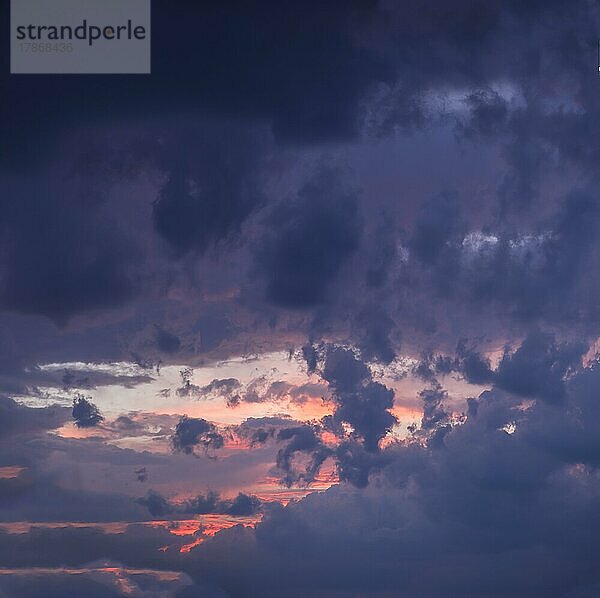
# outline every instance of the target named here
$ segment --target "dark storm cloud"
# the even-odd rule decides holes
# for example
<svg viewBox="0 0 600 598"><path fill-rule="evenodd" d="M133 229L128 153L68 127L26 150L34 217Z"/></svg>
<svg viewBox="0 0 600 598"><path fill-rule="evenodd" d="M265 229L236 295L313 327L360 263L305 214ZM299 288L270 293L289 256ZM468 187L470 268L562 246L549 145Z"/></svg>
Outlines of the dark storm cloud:
<svg viewBox="0 0 600 598"><path fill-rule="evenodd" d="M235 428L235 434L241 438L248 440L251 448L255 448L263 446L267 442L276 438L278 432L283 429L297 427L302 423L287 417L271 417L249 418Z"/></svg>
<svg viewBox="0 0 600 598"><path fill-rule="evenodd" d="M380 467L385 460L380 458L379 442L391 429L397 420L389 411L393 406L394 392L382 384L374 381L368 367L351 349L333 345L320 345L311 349L304 348L303 355L307 355L309 362L313 359L322 379L328 383L330 392L328 399L334 406L334 414L325 416L318 425L314 424L283 428L276 435L277 442L288 442L277 454L276 464L282 482L286 485L309 485L314 482L315 478L326 459L333 458L341 479L361 487L365 486L370 472ZM321 436L325 430L340 438L340 443L335 449L325 444ZM269 438L267 430L257 430L261 434L252 437L252 443L261 444ZM295 463L296 457L300 457L301 466Z"/></svg>
<svg viewBox="0 0 600 598"><path fill-rule="evenodd" d="M423 406L422 429L426 431L436 430L442 424L447 422L448 414L443 407L443 403L447 398L447 392L442 389L438 384L432 388L422 390L419 395L423 402Z"/></svg>
<svg viewBox="0 0 600 598"><path fill-rule="evenodd" d="M196 447L201 448L205 456L223 447L224 443L224 438L218 431L215 425L202 418L191 418L183 415L176 426L172 439L172 445L175 452L182 452L189 455L194 454Z"/></svg>
<svg viewBox="0 0 600 598"><path fill-rule="evenodd" d="M248 216L262 201L257 179L258 165L263 149L258 134L239 125L208 125L201 128L193 127L175 138L168 136L157 149L157 163L167 173L167 177L153 205L153 221L157 232L179 256L193 250L202 251L239 231L241 225Z"/></svg>
<svg viewBox="0 0 600 598"><path fill-rule="evenodd" d="M186 512L201 514L212 513L217 512L217 505L219 501L219 494L214 491L209 491L204 495L200 495L187 502L182 508Z"/></svg>
<svg viewBox="0 0 600 598"><path fill-rule="evenodd" d="M495 378L495 384L506 391L527 397L537 397L548 402L555 402L564 399L566 391L564 379L569 372L580 364L582 356L587 351L587 346L584 342L557 343L551 334L535 333L525 339L519 348L513 354L505 354L498 367Z"/></svg>
<svg viewBox="0 0 600 598"><path fill-rule="evenodd" d="M318 174L301 189L295 201L276 206L265 223L267 229L264 244L258 251L259 268L266 279L267 299L276 305L291 308L310 308L325 300L328 288L353 252L358 248L361 231L361 220L356 197L340 188L335 172L325 171Z"/></svg>
<svg viewBox="0 0 600 598"><path fill-rule="evenodd" d="M509 106L507 101L495 90L488 88L475 90L466 97L465 102L469 112L469 119L464 125L465 128L463 132L467 136L480 135L478 136L490 137L502 132L503 125L505 125L509 115Z"/></svg>
<svg viewBox="0 0 600 598"><path fill-rule="evenodd" d="M302 425L302 426L286 428L279 431L277 437L277 441L287 441L286 446L277 452L276 466L281 473L280 482L289 487L293 485L309 485L313 482L322 464L332 453L331 449L325 446L320 439L317 427L310 425ZM298 454L308 456L308 461L303 471L294 466L293 459Z"/></svg>
<svg viewBox="0 0 600 598"><path fill-rule="evenodd" d="M509 170L537 171L535 140L565 145L565 129L583 138L591 112L591 90L580 81L568 98L580 111L546 114L533 86L548 63L556 67L542 92L552 96L566 68L574 68L589 46L586 34L574 40L568 21L592 33L595 13L590 4L545 3L544 27L534 27L542 7L538 2L525 9L513 3L462 2L442 12L433 1L422 8L364 2L326 3L315 10L312 4L293 7L265 3L251 9L227 6L189 8L184 15L176 15L160 2L154 10L156 31L168 49L154 62L152 76L134 79L95 77L91 89L82 77L45 77L50 100L32 111L29 78L6 86L0 117L14 129L37 139L36 144L23 144L16 133L10 137L12 166L26 162L32 170L36 197L20 211L7 204L7 227L22 232L6 241L5 307L29 313L42 313L62 324L78 313L115 308L148 291L140 279L155 256L145 255L152 243L140 243L121 232L97 205L88 175L110 172L109 180L131 180L132 173L154 171L162 176L157 197L147 197L146 209L153 203L154 233L164 240L169 257L197 256L227 240L238 239L247 221L266 200L260 181L266 148L257 123L271 125L278 139L316 141L344 138L356 130L368 93L385 82L426 118L427 92L464 91L462 126L472 139L513 144L507 158ZM336 314L335 295L347 292L347 284L335 290L331 284L356 249L362 209L359 201L323 201L331 190L317 189L318 200L296 202L287 209L269 211L268 226L279 227L257 243L265 249L258 259L269 300L278 306L311 308L324 305ZM443 257L443 249L455 233L455 212L449 207L429 206L419 218L410 245L416 259L441 268L440 284L449 281L457 260ZM49 154L44 143L68 134L81 140L61 145L86 176L87 183L61 183L69 177L44 174L46 161L23 160L28 147L37 147L43 157ZM371 290L399 282L392 280L394 241L383 243L361 273ZM389 320L379 317L376 359L389 360L393 347L387 346ZM503 82L525 101L525 107L511 105L498 82ZM6 184L6 197L30 195L26 184ZM170 64L177 48L194 60ZM357 302L352 317L369 305L354 288ZM117 134L105 132L123 121L132 123ZM525 197L526 183L511 185ZM488 286L480 280L474 289L477 294ZM53 85L61 86L61 94L51 92ZM181 34L195 27L196 35ZM393 220L394 205L386 206ZM539 37L526 35L533 27ZM25 241L32 232L36 242ZM170 286L170 272L163 285Z"/></svg>
<svg viewBox="0 0 600 598"><path fill-rule="evenodd" d="M379 453L366 450L362 444L354 440L349 440L341 443L335 450L335 456L337 472L341 482L347 482L357 488L364 488L369 484L370 476L375 472L379 471L389 460L388 456L384 453Z"/></svg>
<svg viewBox="0 0 600 598"><path fill-rule="evenodd" d="M150 276L166 289L169 285L167 272L169 260L180 260L192 252L197 257L238 232L245 219L264 201L259 183L262 160L269 147L268 136L264 129L250 124L213 121L188 115L133 123L126 128L108 122L104 128L66 135L62 152L43 165L32 165L28 173L7 173L0 178L0 197L4 198L0 226L5 232L0 249L0 259L4 268L0 286L0 307L21 313L46 315L60 325L65 325L76 315L109 310L156 292L156 287L145 286ZM156 343L164 354L174 354L173 343L157 331ZM123 183L133 185L124 204L115 197ZM111 161L131 163L131 168L121 172L111 166ZM140 180L149 175L154 179L152 189ZM96 148L91 157L87 156L90 144ZM214 320L206 326L214 329L219 323ZM206 350L210 348L211 335L207 334Z"/></svg>
<svg viewBox="0 0 600 598"><path fill-rule="evenodd" d="M302 357L306 363L307 369L307 373L311 374L315 372L318 364L318 354L315 348L312 344L307 344L302 347L301 351Z"/></svg>
<svg viewBox="0 0 600 598"><path fill-rule="evenodd" d="M419 261L410 259L405 268L413 288L409 296L426 297L423 309L435 314L439 308L454 310L467 331L470 324L463 310L467 304L471 317L485 325L497 326L506 319L524 327L543 322L551 326L567 322L580 328L583 334L594 334L599 322L595 300L599 290L595 277L589 275L600 259L600 250L594 232L600 221L597 189L569 193L553 214L524 233L457 229L452 224L460 219L460 214L449 217L447 200L433 201L423 213L413 233L410 245Z"/></svg>
<svg viewBox="0 0 600 598"><path fill-rule="evenodd" d="M460 360L460 364L466 380L474 384L484 384L492 382L494 378L494 373L492 372L489 360L485 357L480 355L473 348L467 348L464 344L460 344L457 351Z"/></svg>
<svg viewBox="0 0 600 598"><path fill-rule="evenodd" d="M44 314L62 325L75 312L114 307L133 297L136 291L136 276L129 270L133 257L133 247L125 237L114 234L109 225L109 220L103 210L106 204L104 193L73 174L57 167L57 171L42 170L25 178L9 177L0 180L1 193L3 198L0 228L3 232L0 254L3 266L3 274L0 284L0 305L6 310L29 314Z"/></svg>
<svg viewBox="0 0 600 598"><path fill-rule="evenodd" d="M93 521L145 521L148 517L148 509L134 500L145 491L133 473L146 469L150 488L159 485L160 492L169 492L183 481L197 480L189 488L198 493L207 487L214 488L248 487L256 482L256 467L266 470L274 463L276 448L269 446L250 451L239 451L222 461L207 459L182 459L180 455L168 453L151 453L143 450L121 449L98 438L70 439L44 434L45 429L32 426L31 431L22 429L1 437L9 442L0 442L0 466L5 467L17 465L25 468L16 478L0 480L0 514L2 521ZM32 409L32 419L41 410Z"/></svg>
<svg viewBox="0 0 600 598"><path fill-rule="evenodd" d="M93 575L88 575L83 570L78 575L74 573L70 575L57 570L54 574L48 572L42 573L34 571L21 570L10 574L5 574L0 577L0 590L4 595L22 598L32 598L39 594L41 587L48 598L58 598L68 595L84 595L90 598L118 598L123 595L119 590L116 579L112 580L115 587L96 581Z"/></svg>
<svg viewBox="0 0 600 598"><path fill-rule="evenodd" d="M354 323L356 331L354 335L362 357L365 361L370 362L379 361L385 364L389 364L395 358L395 350L393 341L390 337L395 327L395 323L386 312L381 307L372 305L367 307L359 313Z"/></svg>
<svg viewBox="0 0 600 598"><path fill-rule="evenodd" d="M459 200L454 194L444 194L434 198L422 207L413 231L410 247L415 256L427 264L435 263L439 256L444 250L449 241L453 240L459 231L459 227L461 215Z"/></svg>
<svg viewBox="0 0 600 598"><path fill-rule="evenodd" d="M327 417L326 424L332 431L339 431L343 423L349 424L354 429L352 433L361 439L366 450L370 452L377 452L379 442L390 430L397 420L390 412L394 402L394 392L382 384L373 380L371 372L364 362L359 359L352 350L343 347L329 346L325 352L325 359L321 375L329 384L332 390L332 398L336 408L332 416Z"/></svg>
<svg viewBox="0 0 600 598"><path fill-rule="evenodd" d="M148 479L148 475L146 467L141 467L141 468L134 470L135 478L136 476L137 481L142 482L146 482Z"/></svg>
<svg viewBox="0 0 600 598"><path fill-rule="evenodd" d="M128 372L111 372L108 368L104 371L95 369L84 366L71 369L42 368L38 366L28 367L23 371L20 364L8 364L0 377L0 384L8 392L18 395L36 394L40 396L44 395L42 388L60 389L58 395L72 391L86 391L104 386L121 386L125 388L132 388L155 380L149 373L145 373L141 370Z"/></svg>
<svg viewBox="0 0 600 598"><path fill-rule="evenodd" d="M95 521L99 522L120 521L134 521L143 520L147 517L145 508L136 504L130 496L113 492L96 492L78 488L65 487L64 480L58 479L56 475L45 473L38 466L41 460L8 484L3 484L0 490L0 513L4 522L25 521L41 522L80 521ZM27 449L21 446L21 453L27 456Z"/></svg>
<svg viewBox="0 0 600 598"><path fill-rule="evenodd" d="M342 484L285 508L274 508L255 531L238 528L220 533L184 556L158 550L176 541L167 531L131 529L121 535L68 529L0 537L0 561L8 566L80 563L109 555L121 562L183 569L224 589L223 594L273 596L384 595L519 597L597 595L600 584L596 542L600 527L598 365L582 371L580 361L588 340L598 334L598 196L597 6L589 2L461 1L449 4L428 0L420 3L266 3L246 8L224 3L175 11L162 2L153 6L154 36L161 46L150 77L20 77L1 80L0 123L0 156L5 172L1 181L0 308L27 314L42 314L63 325L75 315L99 317L96 330L56 333L46 321L4 317L0 344L1 369L15 389L16 367L83 354L110 359L123 354L122 342L148 327L143 341L166 359L196 358L234 338L234 351L284 342L280 338L310 339L303 351L308 370L329 383L333 414L314 426L290 421L255 421L245 427L254 454L279 449L276 461L285 484L311 484L326 457L334 460ZM150 494L141 505L128 498L64 489L64 480L38 478L17 500L7 493L1 518L135 518L172 509L168 500ZM376 147L361 139L365 170L373 171L370 193L346 192L346 174L289 182L282 163L317 151L316 142L347 139L358 132L364 112L373 117L373 132L414 131L410 143ZM395 424L392 391L372 377L367 361L390 362L398 350L400 331L407 352L433 347L416 372L424 381L422 426L404 442L380 442ZM2 448L3 463L15 463L23 455L58 454L51 466L92 465L108 448L99 441L72 443L38 438L24 446ZM172 436L175 453L211 452L224 445L224 436L210 421L183 417ZM50 429L68 420L68 411L28 410L6 400L6 438ZM452 414L437 375L456 373L493 389L468 402L467 414ZM431 124L453 125L467 157L448 156L447 171L429 152L410 163L420 141L433 150L440 135ZM473 160L457 193L443 191L455 165L485 151L493 154L487 174ZM494 367L470 339L472 333L492 344L526 338ZM192 467L204 483L204 462L168 455L169 482L180 484ZM127 188L127 202L106 199L113 181L132 183L136 176L152 178L154 190ZM122 326L101 315L136 300L145 306ZM138 452L111 453L113 466L126 461L128 481L140 465ZM249 513L257 503L242 494L220 510ZM280 397L290 389L272 381L249 398ZM214 380L205 391L236 399L235 384ZM195 511L215 512L221 499L210 493L197 498ZM238 458L237 481L259 462L244 454ZM199 396L190 374L182 378L181 397ZM168 301L175 301L176 327L161 319ZM389 150L396 162L383 174L375 168ZM436 353L467 337L454 356L437 358ZM130 121L140 132L103 133ZM330 144L327 151L349 156L357 148ZM405 161L421 174L395 176ZM325 430L337 436L338 446L324 445ZM211 284L222 276L228 280L213 294ZM277 204L263 185L266 172ZM448 108L435 106L438 96L447 99ZM246 299L264 295L267 305ZM139 352L141 364L156 359ZM60 165L47 160L61 153Z"/></svg>
<svg viewBox="0 0 600 598"><path fill-rule="evenodd" d="M153 10L154 36L161 41L162 52L153 59L152 76L136 78L95 77L92 85L83 77L45 77L44 82L50 89L61 87L64 98L60 103L51 92L45 106L32 105L34 82L21 78L18 85L8 85L3 104L3 122L17 122L24 138L33 131L51 139L59 129L71 129L76 122L101 120L105 114L135 117L142 99L146 116L174 109L183 112L200 107L205 112L271 120L275 132L282 138L300 140L343 138L357 130L359 102L374 84L399 78L406 105L412 103L423 85L478 85L497 78L515 77L521 80L540 71L542 51L548 51L551 65L561 73L590 42L586 37L578 39L568 35L568 21L592 31L594 9L586 3L533 3L524 9L515 3L460 2L442 10L434 0L421 7L357 1L342 4L331 2L286 6L267 1L251 8L227 2L216 6L187 6L185 13L174 14L167 2L157 2ZM10 155L13 163L23 158L27 147L16 138ZM535 36L528 35L543 7L550 15ZM388 45L373 42L378 33ZM553 44L546 43L553 34L559 39ZM2 70L8 78L8 65ZM513 45L502 44L507 38Z"/></svg>
<svg viewBox="0 0 600 598"><path fill-rule="evenodd" d="M270 430L266 430L261 427L253 432L250 439L251 443L251 447L258 446L265 443L268 439L274 437L274 427Z"/></svg>
<svg viewBox="0 0 600 598"><path fill-rule="evenodd" d="M261 510L261 501L256 496L252 496L244 493L239 493L230 503L226 508L226 513L232 516L250 516L255 514Z"/></svg>
<svg viewBox="0 0 600 598"><path fill-rule="evenodd" d="M0 154L5 162L16 166L26 158L43 159L60 131L70 129L82 122L99 123L107 118L134 119L140 115L140 105L146 117L175 111L181 113L194 111L270 121L278 137L291 140L315 140L347 137L357 130L357 109L361 98L373 83L390 74L389 61L355 35L367 27L375 6L374 2L354 0L343 5L331 1L286 7L276 2L264 2L250 7L228 2L212 5L189 5L184 12L174 12L169 2L159 1L153 5L153 39L163 49L153 57L152 74L144 77L116 77L97 75L92 81L86 77L52 76L43 78L49 100L41 105L31 101L38 83L22 77L17 84L9 80L8 56L2 61L3 97L0 123L3 129L14 126L15 135L5 141ZM28 144L32 135L44 143Z"/></svg>
<svg viewBox="0 0 600 598"><path fill-rule="evenodd" d="M175 335L159 326L156 326L156 342L160 351L169 355L177 353L181 347L180 339Z"/></svg>
<svg viewBox="0 0 600 598"><path fill-rule="evenodd" d="M503 356L495 370L491 366L489 360L475 349L460 343L457 349L455 358L428 355L419 363L416 372L421 378L437 385L435 374L448 374L452 372L460 372L471 384L493 384L497 388L522 397L539 399L549 403L556 403L565 400L567 377L578 369L589 345L582 341L558 341L552 333L544 332L538 330L530 333L517 348L506 347Z"/></svg>

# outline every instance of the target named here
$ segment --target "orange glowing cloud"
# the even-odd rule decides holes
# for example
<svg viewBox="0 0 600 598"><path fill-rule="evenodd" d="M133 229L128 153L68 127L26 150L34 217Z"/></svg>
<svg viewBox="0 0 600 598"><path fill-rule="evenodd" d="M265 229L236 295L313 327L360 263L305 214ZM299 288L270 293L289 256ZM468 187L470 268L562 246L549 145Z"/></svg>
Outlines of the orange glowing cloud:
<svg viewBox="0 0 600 598"><path fill-rule="evenodd" d="M4 467L0 467L0 479L14 479L18 478L21 473L27 469L25 467L17 466L6 466Z"/></svg>

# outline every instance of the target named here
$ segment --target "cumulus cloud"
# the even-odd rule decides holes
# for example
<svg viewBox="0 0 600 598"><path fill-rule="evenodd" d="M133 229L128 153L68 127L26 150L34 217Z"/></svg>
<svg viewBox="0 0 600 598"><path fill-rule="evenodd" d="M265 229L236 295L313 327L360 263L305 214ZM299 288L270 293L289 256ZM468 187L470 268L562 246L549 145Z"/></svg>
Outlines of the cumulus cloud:
<svg viewBox="0 0 600 598"><path fill-rule="evenodd" d="M182 416L177 424L171 440L174 452L181 452L188 455L196 454L195 451L198 447L206 456L210 455L224 446L224 436L218 432L217 428L213 423L201 418L191 418L186 416Z"/></svg>
<svg viewBox="0 0 600 598"><path fill-rule="evenodd" d="M104 418L97 407L85 397L80 395L73 400L72 416L76 426L80 428L86 428L96 426L103 421Z"/></svg>
<svg viewBox="0 0 600 598"><path fill-rule="evenodd" d="M277 441L287 441L286 446L278 451L276 462L277 467L282 473L281 482L287 486L298 484L302 485L312 483L322 464L332 453L331 449L325 446L320 439L317 427L309 425L281 429L277 435ZM303 471L293 466L293 458L297 453L307 455L309 460Z"/></svg>
<svg viewBox="0 0 600 598"><path fill-rule="evenodd" d="M374 381L370 370L351 348L325 344L309 350L305 347L303 354L308 355L309 361L315 359L315 367L319 366L319 374L330 387L329 401L334 405L333 415L324 416L319 423L280 429L276 436L277 441L288 443L278 452L276 464L281 476L281 480L287 487L295 484L310 485L326 460L333 458L341 479L364 486L368 477L369 468L379 463L380 442L388 433L396 422L396 418L390 411L394 402L394 392L381 383ZM328 446L323 439L323 432L331 432L338 441L338 447ZM268 437L268 432L258 429L252 439L253 443L264 442ZM357 469L361 469L367 463L366 473L355 473ZM300 458L300 466L295 465L295 458Z"/></svg>
<svg viewBox="0 0 600 598"><path fill-rule="evenodd" d="M475 384L493 384L498 388L526 398L538 398L550 403L564 401L567 377L577 370L588 347L587 342L576 340L559 342L552 333L537 330L530 333L517 348L506 347L497 368L492 369L489 359L477 352L476 348L466 346L464 342L459 343L455 357L426 355L416 368L416 372L422 379L437 383L435 374L461 373L468 382Z"/></svg>
<svg viewBox="0 0 600 598"><path fill-rule="evenodd" d="M138 503L146 507L152 516L158 518L163 518L168 515L187 516L209 514L222 514L237 517L246 517L255 515L262 510L262 502L258 497L241 492L231 499L223 499L217 491L209 491L204 495L200 495L182 502L169 500L155 492L149 491L146 496L137 500Z"/></svg>
<svg viewBox="0 0 600 598"><path fill-rule="evenodd" d="M388 388L379 382L374 381L371 372L365 363L359 359L351 349L335 346L328 346L325 350L324 362L321 374L331 387L336 408L332 416L327 418L326 425L333 431L339 431L344 423L351 426L353 435L361 439L367 451L377 452L380 440L388 433L396 421L396 417L389 412L394 402L394 393Z"/></svg>

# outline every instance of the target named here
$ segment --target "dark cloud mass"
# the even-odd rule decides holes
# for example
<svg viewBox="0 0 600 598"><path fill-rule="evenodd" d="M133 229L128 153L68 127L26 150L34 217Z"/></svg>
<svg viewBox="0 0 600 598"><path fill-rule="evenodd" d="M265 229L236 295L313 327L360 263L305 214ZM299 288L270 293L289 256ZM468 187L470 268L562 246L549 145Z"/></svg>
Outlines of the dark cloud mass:
<svg viewBox="0 0 600 598"><path fill-rule="evenodd" d="M241 492L231 499L222 499L217 491L208 491L207 493L179 503L171 501L153 491L149 491L146 496L136 500L140 504L145 506L153 517L161 519L168 515L188 516L193 515L216 514L223 514L238 517L245 517L255 515L261 511L262 503L258 497Z"/></svg>
<svg viewBox="0 0 600 598"><path fill-rule="evenodd" d="M586 343L579 341L558 342L553 334L537 330L529 334L517 348L506 347L497 368L493 370L488 359L472 348L466 347L463 342L459 343L454 359L443 356L426 355L417 367L416 371L423 380L437 383L434 375L457 372L463 375L468 382L475 384L493 384L498 388L525 398L536 398L551 403L561 402L565 398L566 388L566 378L576 370L588 348Z"/></svg>
<svg viewBox="0 0 600 598"><path fill-rule="evenodd" d="M3 272L0 288L0 303L4 309L23 313L44 314L62 325L73 314L81 311L113 307L134 296L136 292L136 276L129 270L133 257L131 243L123 236L114 234L104 213L106 206L106 190L91 187L84 178L56 164L36 172L35 177L0 176L1 194L4 201L0 221L3 239L1 249Z"/></svg>
<svg viewBox="0 0 600 598"><path fill-rule="evenodd" d="M202 558L214 565L226 550L233 560L256 559L241 579L221 583L231 591L257 582L266 595L274 595L285 586L297 593L359 592L377 596L411 594L438 596L450 594L493 596L594 595L598 579L593 545L598 523L594 514L598 498L594 459L596 443L592 435L598 420L592 412L598 374L596 366L580 372L567 384L565 404L559 407L542 402L528 410L521 410L518 398L499 390L487 391L470 404L467 421L448 430L442 442L404 443L387 448L369 487L359 493L340 486L321 494L314 494L297 505L272 512L256 530L254 544L244 545L236 536L224 534L221 541L208 544ZM261 582L256 567L279 570L278 582ZM436 406L438 399L430 396L425 399ZM374 557L365 562L365 551ZM299 575L300 571L310 571L310 576Z"/></svg>
<svg viewBox="0 0 600 598"><path fill-rule="evenodd" d="M9 438L14 435L29 434L60 427L68 418L68 409L55 406L43 408L29 408L19 404L7 397L0 397L0 411L2 415L0 419L0 437L3 439Z"/></svg>
<svg viewBox="0 0 600 598"><path fill-rule="evenodd" d="M373 380L369 369L352 351L341 347L330 346L326 348L322 377L333 387L333 398L337 408L334 413L327 421L327 425L336 431L343 423L350 424L354 434L361 438L367 451L376 452L380 441L392 427L397 420L390 412L394 402L393 392L382 384Z"/></svg>
<svg viewBox="0 0 600 598"><path fill-rule="evenodd" d="M93 427L101 423L104 419L99 410L95 405L83 396L80 395L73 400L72 416L76 426L80 428L84 428Z"/></svg>
<svg viewBox="0 0 600 598"><path fill-rule="evenodd" d="M180 349L181 345L179 338L175 335L163 329L158 325L156 328L156 341L159 349L164 353L170 354L175 354Z"/></svg>
<svg viewBox="0 0 600 598"><path fill-rule="evenodd" d="M171 440L173 448L175 452L181 452L188 455L195 454L196 446L200 449L207 455L218 449L222 448L224 444L224 438L218 431L215 425L202 418L191 418L183 415L176 426Z"/></svg>
<svg viewBox="0 0 600 598"><path fill-rule="evenodd" d="M204 251L213 244L236 232L250 213L260 202L261 198L257 183L257 159L261 153L260 145L253 134L235 126L205 127L201 130L188 132L173 140L177 147L166 145L158 149L159 158L167 172L167 179L160 190L153 206L153 220L156 231L179 256L193 250Z"/></svg>
<svg viewBox="0 0 600 598"><path fill-rule="evenodd" d="M11 75L8 48L0 57L0 596L178 596L510 598L599 596L600 472L600 81L597 70L600 7L589 0L475 0L403 2L384 0L182 3L152 0L152 73L148 75ZM0 24L9 31L9 1L3 0Z"/></svg>
<svg viewBox="0 0 600 598"><path fill-rule="evenodd" d="M296 202L276 206L266 223L267 231L265 244L260 250L258 258L265 276L267 297L274 304L290 308L309 308L324 301L327 289L350 256L358 248L360 233L360 217L356 198L338 189L334 172L322 172L303 187Z"/></svg>

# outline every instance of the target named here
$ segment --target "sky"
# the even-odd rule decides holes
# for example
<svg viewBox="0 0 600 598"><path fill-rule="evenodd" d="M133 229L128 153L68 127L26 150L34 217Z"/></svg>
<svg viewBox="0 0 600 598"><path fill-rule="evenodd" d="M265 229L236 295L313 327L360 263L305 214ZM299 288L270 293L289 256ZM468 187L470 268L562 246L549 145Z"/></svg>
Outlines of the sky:
<svg viewBox="0 0 600 598"><path fill-rule="evenodd" d="M10 598L86 596L161 598L281 597L582 598L600 596L600 235L600 148L599 5L590 0L349 1L174 3L152 0L152 73L148 75L9 75L9 52L0 52L0 597ZM8 29L8 3L3 0L0 21Z"/></svg>

